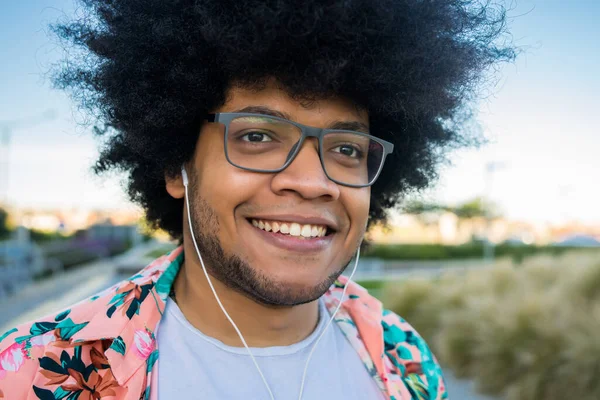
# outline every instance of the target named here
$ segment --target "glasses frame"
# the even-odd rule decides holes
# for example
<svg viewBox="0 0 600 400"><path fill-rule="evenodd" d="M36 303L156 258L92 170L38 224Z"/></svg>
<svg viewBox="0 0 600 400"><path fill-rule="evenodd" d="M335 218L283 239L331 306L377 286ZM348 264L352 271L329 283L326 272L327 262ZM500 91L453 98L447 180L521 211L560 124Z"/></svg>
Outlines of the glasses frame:
<svg viewBox="0 0 600 400"><path fill-rule="evenodd" d="M343 186L359 188L366 187L373 185L378 178L384 166L386 157L393 152L394 144L366 133L348 130L332 129L313 127L305 125L289 120L265 114L253 113L245 113L226 112L222 113L212 113L207 115L207 122L221 123L225 126L224 143L224 150L227 161L232 165L243 170L254 172L271 173L277 173L282 171L288 167L294 160L299 152L306 138L313 137L317 138L319 149L319 157L322 168L326 176L332 181ZM269 118L291 124L300 129L301 135L299 142L293 148L293 152L288 157L283 166L277 169L269 170L244 167L236 164L229 158L227 142L228 142L229 128L230 123L235 119L241 117L255 117L257 116ZM347 133L356 134L370 139L382 145L384 151L379 169L371 181L367 184L357 185L345 183L332 178L328 173L324 163L323 137L329 133Z"/></svg>

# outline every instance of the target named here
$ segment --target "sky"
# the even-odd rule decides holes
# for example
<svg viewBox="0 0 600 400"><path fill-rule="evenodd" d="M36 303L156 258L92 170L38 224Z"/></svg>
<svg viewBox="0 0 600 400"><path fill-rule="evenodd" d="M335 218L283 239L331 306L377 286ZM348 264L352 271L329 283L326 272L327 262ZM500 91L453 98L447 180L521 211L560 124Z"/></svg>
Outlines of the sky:
<svg viewBox="0 0 600 400"><path fill-rule="evenodd" d="M503 66L496 74L497 84L487 89L477 105L479 125L490 141L484 148L456 151L450 155L450 164L441 168L439 180L420 197L427 201L456 204L484 194L509 218L539 223L560 223L568 220L600 225L600 186L596 183L600 168L600 131L599 127L600 91L600 2L593 0L513 0L509 18L512 40L522 51L517 61ZM6 2L0 8L0 141L7 126L11 126L9 146L0 151L0 200L19 207L62 208L132 208L121 187L122 177L115 175L99 179L89 170L98 154L98 144L85 124L85 117L66 94L52 88L48 75L51 64L63 57L63 50L49 31L48 24L72 14L75 8L72 0L23 0L19 2ZM492 173L486 172L489 164L497 165Z"/></svg>

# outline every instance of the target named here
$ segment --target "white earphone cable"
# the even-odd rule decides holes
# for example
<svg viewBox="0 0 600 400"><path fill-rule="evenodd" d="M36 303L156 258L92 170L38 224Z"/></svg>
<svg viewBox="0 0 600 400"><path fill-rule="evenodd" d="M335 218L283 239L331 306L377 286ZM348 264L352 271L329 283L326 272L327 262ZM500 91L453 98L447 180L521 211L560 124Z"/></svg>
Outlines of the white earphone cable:
<svg viewBox="0 0 600 400"><path fill-rule="evenodd" d="M191 219L188 191L187 178L184 182L185 193L188 219L191 236L205 275L211 289L221 309L234 328L241 340L244 346L248 352L262 379L269 394L271 399L275 400L274 396L255 358L249 348L241 332L222 304L219 298L208 274L198 247L193 230Z"/></svg>
<svg viewBox="0 0 600 400"><path fill-rule="evenodd" d="M334 318L341 306L344 300L346 289L352 278L357 268L359 258L360 254L360 246L357 251L355 264L350 276L344 288L339 302L334 312L331 316L326 326L323 330L313 346L310 352L306 362L303 374L300 390L299 396L299 400L302 400L303 393L305 384L305 380L309 364L312 356L317 345L331 324Z"/></svg>
<svg viewBox="0 0 600 400"><path fill-rule="evenodd" d="M265 377L256 360L245 340L241 332L223 305L213 285L205 266L197 244L192 224L188 191L188 178L185 169L182 169L182 175L184 187L188 220L191 237L197 254L199 258L203 271L215 298L221 309L235 330L251 358L262 379L265 386L270 396L271 400L275 400L274 396L267 382ZM331 324L340 307L344 300L346 289L354 274L357 268L360 252L360 247L357 251L355 264L347 283L344 288L339 302L334 313L331 316L327 324L315 342L310 352L305 365L299 395L299 400L301 400L303 394L308 366L317 345Z"/></svg>

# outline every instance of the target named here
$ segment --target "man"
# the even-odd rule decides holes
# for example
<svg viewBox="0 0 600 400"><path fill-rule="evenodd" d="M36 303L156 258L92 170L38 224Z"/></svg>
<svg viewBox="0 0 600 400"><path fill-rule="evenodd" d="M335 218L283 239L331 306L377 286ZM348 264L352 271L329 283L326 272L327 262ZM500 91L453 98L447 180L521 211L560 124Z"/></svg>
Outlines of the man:
<svg viewBox="0 0 600 400"><path fill-rule="evenodd" d="M395 205L408 190L426 186L435 173L436 160L444 148L462 142L457 122L483 68L512 55L511 50L495 47L492 40L503 30L503 13L462 1L267 1L181 0L177 1L85 0L83 18L54 27L58 35L84 48L81 59L70 60L55 78L59 87L74 89L75 97L99 117L99 131L107 140L95 170L102 172L114 169L129 172L129 196L144 208L148 219L180 241L181 246L126 281L59 313L12 329L0 337L0 397L9 399L447 399L440 367L424 341L407 322L387 310L363 289L340 274L348 267L352 275L359 262L359 247L368 225L385 219L385 211Z"/></svg>

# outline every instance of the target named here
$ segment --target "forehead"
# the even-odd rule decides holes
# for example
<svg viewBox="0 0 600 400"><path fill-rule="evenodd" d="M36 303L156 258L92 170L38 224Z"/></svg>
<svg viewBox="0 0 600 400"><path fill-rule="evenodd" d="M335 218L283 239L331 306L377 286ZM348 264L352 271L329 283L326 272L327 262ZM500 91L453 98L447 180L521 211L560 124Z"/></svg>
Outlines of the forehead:
<svg viewBox="0 0 600 400"><path fill-rule="evenodd" d="M288 117L294 121L312 126L327 126L333 122L346 121L358 122L368 126L369 122L368 112L350 101L341 97L334 97L309 101L293 98L282 88L272 83L268 83L264 87L256 88L250 88L235 86L229 89L225 103L214 112L235 112L252 107L258 110L263 109L270 109Z"/></svg>

